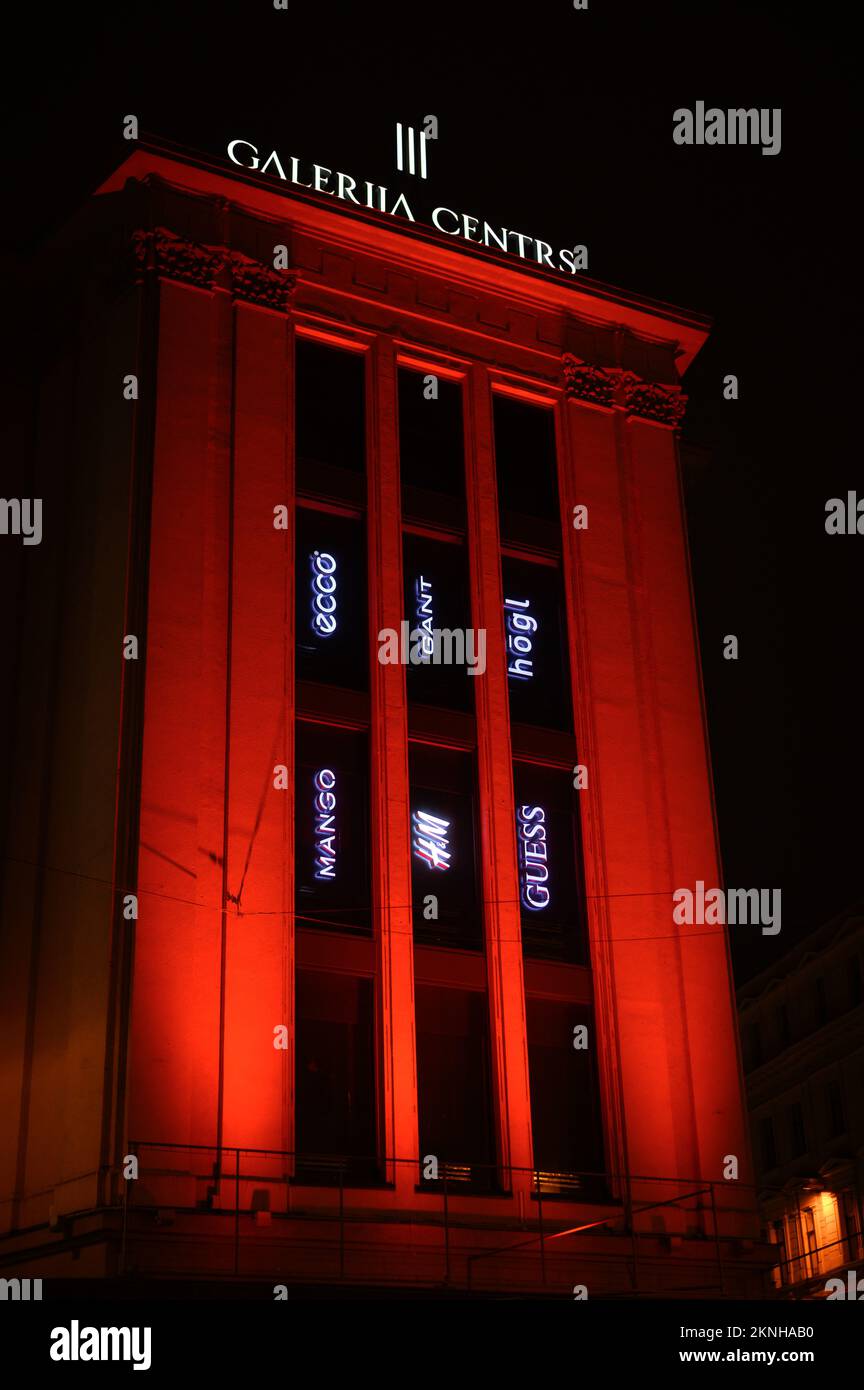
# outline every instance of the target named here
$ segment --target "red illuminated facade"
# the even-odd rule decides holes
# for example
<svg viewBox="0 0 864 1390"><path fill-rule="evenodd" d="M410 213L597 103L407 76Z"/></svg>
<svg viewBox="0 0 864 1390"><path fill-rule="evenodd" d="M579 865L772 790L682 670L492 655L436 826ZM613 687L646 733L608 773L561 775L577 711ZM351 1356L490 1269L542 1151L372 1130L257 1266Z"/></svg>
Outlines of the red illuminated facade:
<svg viewBox="0 0 864 1390"><path fill-rule="evenodd" d="M703 344L708 326L693 315L523 263L242 173L142 146L115 172L43 261L42 292L63 277L62 330L44 382L35 474L48 498L41 569L27 555L26 618L57 638L51 663L23 663L18 698L20 740L3 907L8 937L2 1113L16 1118L0 1182L4 1267L55 1278L116 1276L404 1287L630 1295L684 1291L761 1296L766 1262L754 1203L730 967L725 934L673 925L673 890L720 877L679 475L680 376ZM381 662L379 634L425 614L446 628L486 633L485 670Z"/></svg>

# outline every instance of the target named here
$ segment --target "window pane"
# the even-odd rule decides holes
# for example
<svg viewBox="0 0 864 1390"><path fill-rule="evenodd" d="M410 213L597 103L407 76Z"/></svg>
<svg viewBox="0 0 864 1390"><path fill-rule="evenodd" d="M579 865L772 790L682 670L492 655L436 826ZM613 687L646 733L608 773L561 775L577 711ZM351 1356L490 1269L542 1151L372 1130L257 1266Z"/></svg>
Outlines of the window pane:
<svg viewBox="0 0 864 1390"><path fill-rule="evenodd" d="M569 668L562 588L558 572L552 568L504 558L502 562L504 597L504 620L511 719L518 722L568 730L572 727Z"/></svg>
<svg viewBox="0 0 864 1390"><path fill-rule="evenodd" d="M296 461L298 490L316 495L362 501L364 497L365 445L365 358L363 354L334 348L313 340L298 337L296 341Z"/></svg>
<svg viewBox="0 0 864 1390"><path fill-rule="evenodd" d="M371 926L369 899L368 744L366 734L298 721L296 732L295 899L299 927L370 932Z"/></svg>
<svg viewBox="0 0 864 1390"><path fill-rule="evenodd" d="M296 600L297 653L297 679L325 682L356 689L365 689L368 681L368 636L363 528L360 522L301 507L297 509Z"/></svg>
<svg viewBox="0 0 864 1390"><path fill-rule="evenodd" d="M528 998L526 1002L532 1123L535 1167L541 1170L541 1191L563 1195L599 1195L603 1188L603 1148L595 1069L596 1040L591 1010L571 1003ZM574 1047L576 1028L587 1029L587 1047Z"/></svg>
<svg viewBox="0 0 864 1390"><path fill-rule="evenodd" d="M464 447L461 385L440 377L436 378L437 399L429 396L428 374L400 367L398 375L399 441L403 509L406 515L425 520L439 520L452 527L464 525Z"/></svg>
<svg viewBox="0 0 864 1390"><path fill-rule="evenodd" d="M560 551L560 507L558 493L553 410L524 403L497 393L494 398L494 429L500 524L503 540L532 542Z"/></svg>
<svg viewBox="0 0 864 1390"><path fill-rule="evenodd" d="M317 1182L338 1182L340 1168L349 1180L373 1181L376 1173L375 1073L373 1043L373 982L331 972L297 971L296 996L297 1023L296 1102L298 1177Z"/></svg>
<svg viewBox="0 0 864 1390"><path fill-rule="evenodd" d="M428 1156L437 1157L439 1176L443 1178L445 1164L448 1183L471 1182L479 1186L493 1186L493 1154L489 1075L487 1008L486 994L418 983L416 991L419 1126L422 1161Z"/></svg>
<svg viewBox="0 0 864 1390"><path fill-rule="evenodd" d="M587 958L581 877L577 792L573 789L571 772L517 763L514 767L514 783L523 949L526 955L563 959L587 963Z"/></svg>
<svg viewBox="0 0 864 1390"><path fill-rule="evenodd" d="M468 675L468 661L476 668L485 667L485 648L478 649L475 634L467 635L471 620L467 566L463 547L407 535L404 540L405 615L409 625L409 633L420 634L411 646L423 660L419 662L412 660L406 669L407 698L423 703L465 710L473 709L473 684L480 677ZM435 642L435 631L448 633Z"/></svg>
<svg viewBox="0 0 864 1390"><path fill-rule="evenodd" d="M477 898L474 814L474 772L472 755L437 747L412 745L408 756L411 791L411 850L414 933L419 941L478 948L482 943L482 927Z"/></svg>

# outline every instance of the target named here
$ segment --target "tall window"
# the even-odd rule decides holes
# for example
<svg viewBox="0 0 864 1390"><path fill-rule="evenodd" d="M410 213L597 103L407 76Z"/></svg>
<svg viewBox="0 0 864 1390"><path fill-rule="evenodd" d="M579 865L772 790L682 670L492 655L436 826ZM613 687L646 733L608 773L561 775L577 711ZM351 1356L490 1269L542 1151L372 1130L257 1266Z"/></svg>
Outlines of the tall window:
<svg viewBox="0 0 864 1390"><path fill-rule="evenodd" d="M596 1043L591 1010L572 1003L530 998L526 1001L534 1165L539 1170L541 1192L574 1197L596 1195L603 1191L603 1149L595 1069Z"/></svg>
<svg viewBox="0 0 864 1390"><path fill-rule="evenodd" d="M846 1127L845 1109L841 1084L837 1079L829 1081L826 1090L826 1102L827 1136L831 1138L844 1134Z"/></svg>
<svg viewBox="0 0 864 1390"><path fill-rule="evenodd" d="M510 711L513 721L563 730L572 728L569 663L562 587L558 570L547 566L505 558L501 561L504 598L503 622L505 635Z"/></svg>
<svg viewBox="0 0 864 1390"><path fill-rule="evenodd" d="M295 833L296 914L299 927L368 932L372 929L369 902L368 742L366 734L298 720L296 728Z"/></svg>
<svg viewBox="0 0 864 1390"><path fill-rule="evenodd" d="M494 399L494 432L501 536L505 542L526 543L554 550L560 549L560 519L555 444L554 416L551 409L526 403L496 392Z"/></svg>
<svg viewBox="0 0 864 1390"><path fill-rule="evenodd" d="M792 1158L797 1157L805 1153L807 1148L807 1143L802 1106L799 1102L795 1102L786 1109L787 1129L790 1147L789 1151Z"/></svg>
<svg viewBox="0 0 864 1390"><path fill-rule="evenodd" d="M470 1184L489 1188L494 1182L487 1009L486 993L419 983L416 988L416 1013L419 1121L421 1162L430 1173L435 1171L425 1160L435 1158L440 1179L447 1175L448 1185Z"/></svg>
<svg viewBox="0 0 864 1390"><path fill-rule="evenodd" d="M558 770L517 762L514 767L515 807L523 949L527 955L562 959L587 963L583 901L581 882L577 792L573 789L572 769Z"/></svg>
<svg viewBox="0 0 864 1390"><path fill-rule="evenodd" d="M336 348L315 340L299 336L296 340L296 381L295 404L297 489L301 493L357 503L365 502L365 354Z"/></svg>
<svg viewBox="0 0 864 1390"><path fill-rule="evenodd" d="M777 1167L777 1152L775 1130L773 1117L769 1115L762 1118L759 1123L760 1151L762 1166L764 1171L769 1171Z"/></svg>
<svg viewBox="0 0 864 1390"><path fill-rule="evenodd" d="M373 988L371 980L332 972L298 970L296 978L296 1115L297 1177L312 1182L373 1181L376 1174L375 1068L373 1046Z"/></svg>
<svg viewBox="0 0 864 1390"><path fill-rule="evenodd" d="M398 374L399 445L403 512L406 518L439 522L450 528L464 528L465 512L464 445L461 385L432 372L425 373L401 367Z"/></svg>
<svg viewBox="0 0 864 1390"><path fill-rule="evenodd" d="M333 684L354 689L366 689L368 682L368 634L363 526L360 521L303 506L297 508L296 585L297 679Z"/></svg>
<svg viewBox="0 0 864 1390"><path fill-rule="evenodd" d="M430 745L412 744L409 757L411 808L411 851L414 934L420 942L479 948L482 944L482 923L477 894L474 807L474 762L471 754Z"/></svg>
<svg viewBox="0 0 864 1390"><path fill-rule="evenodd" d="M463 546L405 534L403 560L405 615L412 638L413 657L406 669L406 685L409 700L463 710L473 709L473 686L482 676L469 676L469 666L485 665L485 651L475 647L473 635L469 641L466 635L471 623L467 565Z"/></svg>

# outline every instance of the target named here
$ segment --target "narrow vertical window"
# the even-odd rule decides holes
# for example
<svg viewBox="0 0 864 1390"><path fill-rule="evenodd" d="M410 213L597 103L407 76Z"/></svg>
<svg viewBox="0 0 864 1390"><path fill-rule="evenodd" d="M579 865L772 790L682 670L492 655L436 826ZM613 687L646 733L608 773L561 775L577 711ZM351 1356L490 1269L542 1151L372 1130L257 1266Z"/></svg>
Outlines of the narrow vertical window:
<svg viewBox="0 0 864 1390"><path fill-rule="evenodd" d="M416 991L418 1090L421 1166L430 1185L446 1176L450 1187L457 1189L461 1186L490 1187L494 1182L487 1010L485 993L418 983Z"/></svg>
<svg viewBox="0 0 864 1390"><path fill-rule="evenodd" d="M373 988L371 980L327 971L298 970L296 980L297 1045L296 1052L296 1081L297 1177L313 1183L364 1182L373 1181L376 1173L375 1076L373 1041Z"/></svg>
<svg viewBox="0 0 864 1390"><path fill-rule="evenodd" d="M427 373L400 367L398 374L399 447L403 514L408 518L425 521L437 521L449 527L464 527L465 486L462 385L437 374L431 369Z"/></svg>
<svg viewBox="0 0 864 1390"><path fill-rule="evenodd" d="M365 489L365 360L363 354L336 348L318 341L297 336L296 345L296 373L295 414L297 491L312 496L362 503Z"/></svg>
<svg viewBox="0 0 864 1390"><path fill-rule="evenodd" d="M479 948L482 943L482 924L477 895L474 807L474 766L471 754L428 745L411 745L409 763L411 802L411 854L413 911L415 938L426 943Z"/></svg>
<svg viewBox="0 0 864 1390"><path fill-rule="evenodd" d="M366 932L372 928L369 900L368 742L365 734L298 720L296 735L295 821L295 872L297 927Z"/></svg>
<svg viewBox="0 0 864 1390"><path fill-rule="evenodd" d="M354 689L366 689L368 682L368 637L363 526L361 522L303 506L297 509L296 536L295 616L298 679L333 684Z"/></svg>

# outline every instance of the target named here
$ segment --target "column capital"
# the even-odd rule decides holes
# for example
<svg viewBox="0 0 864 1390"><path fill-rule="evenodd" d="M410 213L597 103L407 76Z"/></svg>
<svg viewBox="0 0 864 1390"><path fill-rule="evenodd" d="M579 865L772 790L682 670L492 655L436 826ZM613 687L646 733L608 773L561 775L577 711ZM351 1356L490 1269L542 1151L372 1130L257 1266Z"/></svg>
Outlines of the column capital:
<svg viewBox="0 0 864 1390"><path fill-rule="evenodd" d="M565 386L565 391L567 395L599 405L610 407L614 404L615 384L614 379L610 373L578 358L569 353L565 353L562 358Z"/></svg>
<svg viewBox="0 0 864 1390"><path fill-rule="evenodd" d="M562 357L565 392L568 397L609 408L618 407L628 415L644 418L678 429L686 409L687 397L679 386L645 381L634 372L617 367L598 367L566 352Z"/></svg>
<svg viewBox="0 0 864 1390"><path fill-rule="evenodd" d="M132 234L132 249L139 276L149 273L206 289L212 289L224 262L225 252L220 249L197 244L160 227L151 231L139 230Z"/></svg>
<svg viewBox="0 0 864 1390"><path fill-rule="evenodd" d="M234 298L282 312L288 311L296 285L296 275L287 271L279 271L246 255L219 246L203 245L177 235L165 228L159 227L151 231L139 230L132 235L132 248L139 275L154 273L160 277L210 290L218 288L228 290Z"/></svg>
<svg viewBox="0 0 864 1390"><path fill-rule="evenodd" d="M239 299L285 313L290 307L296 286L296 275L287 271L279 271L263 263L237 252L230 252L227 257L227 267L229 272L232 292L235 299Z"/></svg>

